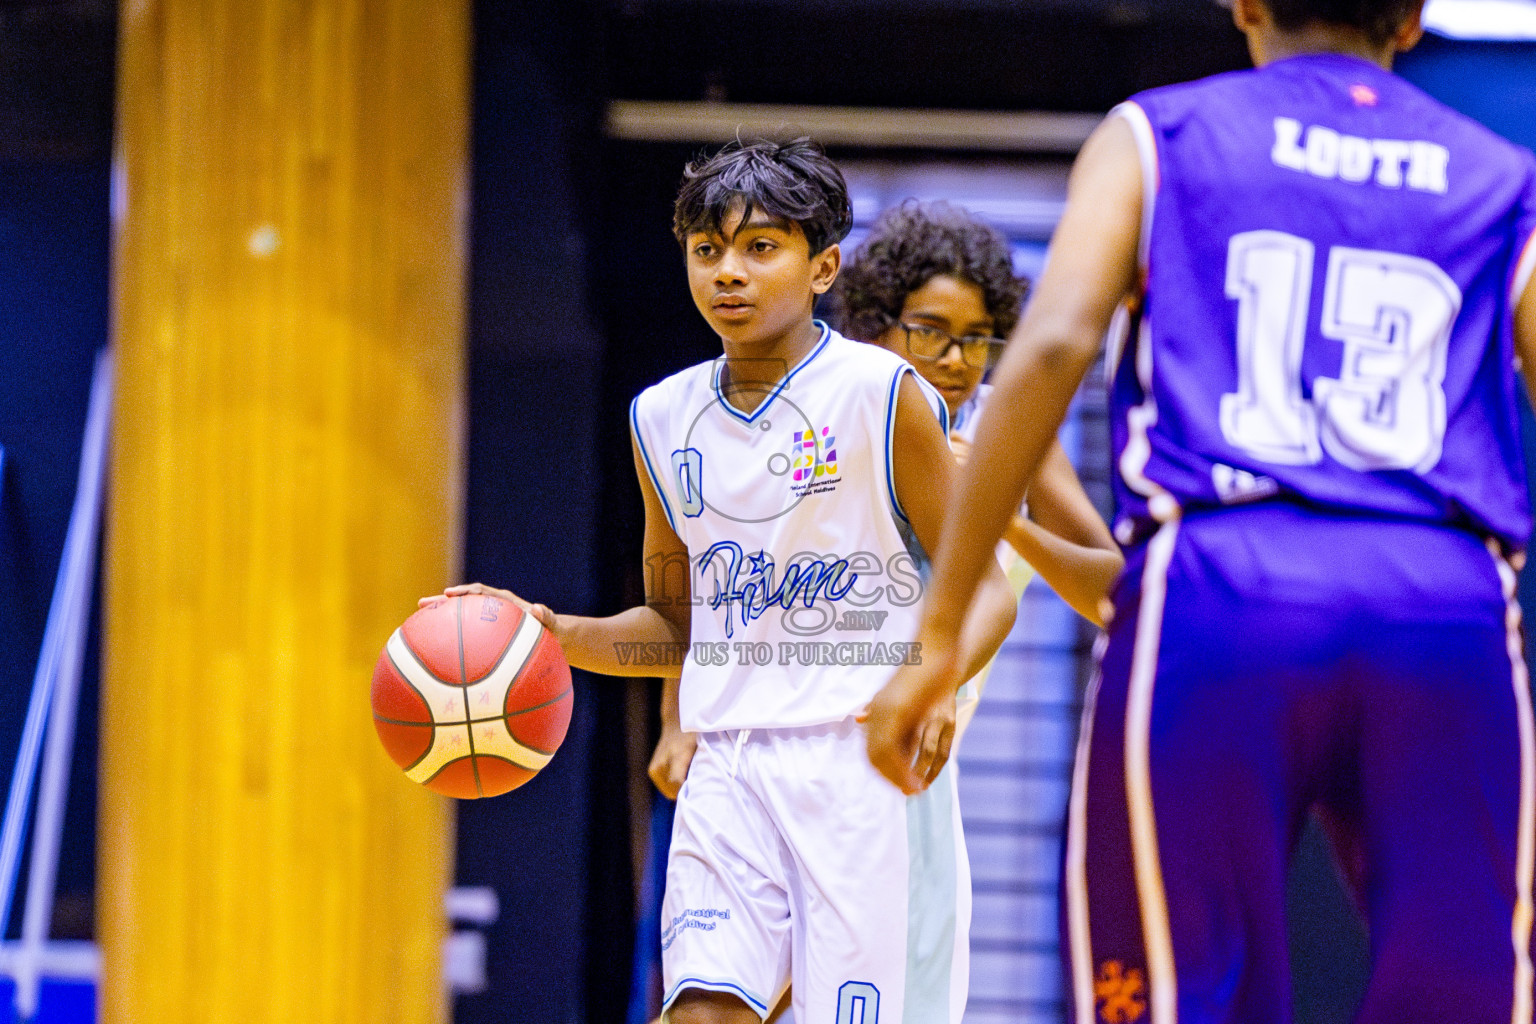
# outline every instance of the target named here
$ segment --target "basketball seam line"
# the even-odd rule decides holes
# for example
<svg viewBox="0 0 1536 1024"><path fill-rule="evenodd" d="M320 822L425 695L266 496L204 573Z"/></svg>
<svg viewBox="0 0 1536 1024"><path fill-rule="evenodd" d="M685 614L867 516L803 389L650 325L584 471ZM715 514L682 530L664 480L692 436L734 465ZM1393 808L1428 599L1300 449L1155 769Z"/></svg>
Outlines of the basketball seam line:
<svg viewBox="0 0 1536 1024"><path fill-rule="evenodd" d="M500 667L515 645L514 641L521 626L521 621L518 627L514 629L512 636L498 655L496 661L474 681L470 682L465 678L467 671L463 664L461 655L461 681L457 683L443 678L434 671L420 658L407 639L403 644L404 648L411 653L412 658L426 676L447 686L457 685L466 690L472 686L478 685L491 677ZM533 646L533 650L539 646L537 642ZM402 640L406 639L402 632ZM522 666L516 671L520 672Z"/></svg>
<svg viewBox="0 0 1536 1024"><path fill-rule="evenodd" d="M532 769L509 758L496 754L485 753L476 756L499 761L513 766L522 770L537 774L538 769ZM450 761L442 766L430 776L423 780L421 784L425 785L433 781L456 762Z"/></svg>
<svg viewBox="0 0 1536 1024"><path fill-rule="evenodd" d="M469 725L498 721L538 711L558 703L573 692L573 687L567 687L561 694L537 705L498 715L469 719ZM435 728L444 725L456 727L457 723L446 723L399 720L383 716L375 712L374 717L376 721L394 725Z"/></svg>
<svg viewBox="0 0 1536 1024"><path fill-rule="evenodd" d="M532 627L541 634L529 647L522 661L511 673L508 683L508 695L514 689L521 674L532 662L544 640L544 632L543 625L524 609L513 636L495 665L498 669L514 645L517 636L531 621ZM476 755L474 746L473 725L467 722L466 726L468 733L478 795L483 796L478 767L477 756L493 757L526 769L526 766L518 764L518 762L492 754ZM510 736L510 730L506 730L514 743L545 757L553 757L555 751L544 751L525 743ZM547 706L563 698L563 694L542 706ZM484 719L479 721L505 720L505 715L500 718ZM466 716L470 714L469 702L466 698ZM482 679L489 678L492 673L487 673ZM523 711L537 710L535 707ZM573 687L567 687L567 694ZM505 708L505 698L503 698L503 708Z"/></svg>
<svg viewBox="0 0 1536 1024"><path fill-rule="evenodd" d="M400 678L405 681L408 687L426 700L425 695L421 695L411 683L409 677L400 667L394 656L386 644L385 656L389 659L391 666ZM401 645L411 657L430 678L437 679L436 675L429 669L407 642L402 642ZM426 749L415 759L409 765L403 766L403 770L408 773L424 760L432 751L433 743L429 743ZM434 714L428 701L428 715ZM433 727L438 726L434 715ZM403 634L401 640L405 640Z"/></svg>
<svg viewBox="0 0 1536 1024"><path fill-rule="evenodd" d="M464 702L466 732L469 746L469 758L475 786L477 798L484 796L477 761L473 726L470 719L471 712L466 691ZM459 658L459 684L467 689L467 671L465 663L463 631L463 612L465 599L462 595L455 605L454 609Z"/></svg>
<svg viewBox="0 0 1536 1024"><path fill-rule="evenodd" d="M515 761L493 754L476 755L474 745L473 726L476 722L495 721L497 718L473 719L468 717L471 713L466 699L466 719L465 724L470 746L469 758L476 783L477 796L483 795L476 763L476 756L492 757L522 767ZM427 677L446 685L454 685L442 679L426 665L402 634L401 646ZM477 682L481 682L490 677L502 664L514 645L515 638L522 627L522 620L490 671L486 672ZM511 684L515 684L516 678L532 660L542 641L542 636L529 647L528 652L523 661L512 673L513 678L509 684L509 693ZM440 723L436 721L429 723L396 722L395 720L383 718L375 714L376 719L389 723L409 726L456 727L458 722ZM386 644L385 654L398 675L415 692L420 693L409 683L409 677L400 667ZM428 744L427 749L410 764L402 767L403 771L409 773L429 755L435 745L435 741ZM514 713L519 714L540 709L556 702L573 691L573 687L568 687L561 695L541 705ZM515 740L518 745L546 757L553 757L554 751L544 751ZM454 762L450 761L442 766L430 776L421 781L423 785L435 779ZM543 625L533 620L541 631ZM463 689L468 690L468 684L461 684ZM532 619L525 611L524 617ZM461 661L461 679L463 670Z"/></svg>

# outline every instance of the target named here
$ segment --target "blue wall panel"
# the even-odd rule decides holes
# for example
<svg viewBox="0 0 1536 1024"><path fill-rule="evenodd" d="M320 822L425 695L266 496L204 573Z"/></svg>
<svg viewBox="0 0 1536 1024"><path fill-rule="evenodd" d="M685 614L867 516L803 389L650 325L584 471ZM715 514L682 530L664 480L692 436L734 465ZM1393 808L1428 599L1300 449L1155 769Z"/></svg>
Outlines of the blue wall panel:
<svg viewBox="0 0 1536 1024"><path fill-rule="evenodd" d="M108 339L109 173L106 163L0 163L0 371L0 444L6 451L0 486L0 764L10 778L74 495L93 359ZM82 681L81 706L59 878L62 937L88 938L94 874L97 648L93 634Z"/></svg>

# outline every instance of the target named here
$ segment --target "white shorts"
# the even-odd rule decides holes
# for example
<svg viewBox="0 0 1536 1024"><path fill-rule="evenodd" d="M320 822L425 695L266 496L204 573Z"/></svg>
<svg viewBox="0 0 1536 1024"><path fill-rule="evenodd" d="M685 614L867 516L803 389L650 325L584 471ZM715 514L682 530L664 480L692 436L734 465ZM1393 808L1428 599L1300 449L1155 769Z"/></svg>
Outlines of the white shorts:
<svg viewBox="0 0 1536 1024"><path fill-rule="evenodd" d="M662 920L665 1007L688 987L734 993L764 1017L792 977L795 1024L959 1024L967 997L970 877L953 775L947 768L926 792L908 799L869 765L863 727L850 720L817 727L703 734L679 797L672 835Z"/></svg>

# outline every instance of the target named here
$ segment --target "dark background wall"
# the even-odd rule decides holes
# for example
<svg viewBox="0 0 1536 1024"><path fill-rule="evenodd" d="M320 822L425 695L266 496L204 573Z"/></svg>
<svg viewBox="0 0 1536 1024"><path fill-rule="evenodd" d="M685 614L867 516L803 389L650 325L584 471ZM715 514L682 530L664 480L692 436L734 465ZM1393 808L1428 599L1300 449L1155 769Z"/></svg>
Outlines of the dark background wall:
<svg viewBox="0 0 1536 1024"><path fill-rule="evenodd" d="M6 449L0 475L0 768L7 782L18 745L73 498L94 355L105 343L108 329L109 177L115 25L112 0L79 0L65 5L0 3L0 354L0 447ZM91 936L94 851L98 616L93 613L81 700L53 927L55 938L87 938ZM12 908L10 936L19 932L20 902Z"/></svg>
<svg viewBox="0 0 1536 1024"><path fill-rule="evenodd" d="M0 695L0 766L8 770L15 759L73 499L94 354L106 343L108 262L107 165L99 159L80 161L10 161L0 164L0 346L6 356L0 377L0 445L6 450L0 473ZM94 869L90 838L94 833L97 665L94 655L85 664L65 835L68 846L59 868L60 914L54 934L65 938L89 938ZM19 903L12 912L12 936L19 929ZM94 615L90 651L97 650Z"/></svg>
<svg viewBox="0 0 1536 1024"><path fill-rule="evenodd" d="M594 556L600 486L598 452L607 442L596 429L604 340L590 307L587 267L601 189L594 164L602 106L590 77L601 36L591 32L595 13L580 2L476 5L471 268L469 286L470 420L465 573L566 612L591 613L610 605ZM458 999L454 1018L462 1024L519 1020L561 1022L621 1020L627 991L608 983L629 960L628 818L625 794L622 688L611 681L580 676L571 731L559 757L531 783L507 798L459 804L458 884L491 886L498 891L502 916L487 933L487 992Z"/></svg>

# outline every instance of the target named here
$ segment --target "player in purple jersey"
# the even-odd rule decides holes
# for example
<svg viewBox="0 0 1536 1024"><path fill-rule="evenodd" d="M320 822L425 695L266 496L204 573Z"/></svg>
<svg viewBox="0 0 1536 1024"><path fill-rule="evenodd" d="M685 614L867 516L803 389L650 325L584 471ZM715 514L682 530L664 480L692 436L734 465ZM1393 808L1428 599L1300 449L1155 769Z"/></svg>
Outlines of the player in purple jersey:
<svg viewBox="0 0 1536 1024"><path fill-rule="evenodd" d="M1373 967L1358 1020L1370 1024L1529 1024L1532 1018L1532 878L1536 857L1536 747L1513 576L1531 528L1516 409L1516 367L1536 385L1536 160L1391 75L1392 58L1420 36L1417 0L1234 0L1257 69L1148 92L1117 109L1083 148L1039 291L1007 349L937 555L920 633L925 662L900 673L870 706L870 757L894 782L913 789L914 721L954 685L949 645L992 548L1108 329L1119 536L1129 547L1099 676L1085 703L1066 845L1063 921L1075 1020L1268 1023L1292 1020L1283 899L1286 862L1309 809L1321 812L1369 924Z"/></svg>

